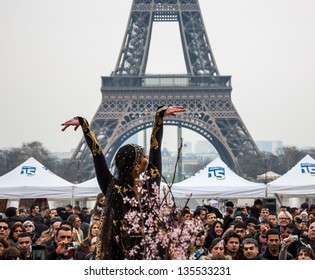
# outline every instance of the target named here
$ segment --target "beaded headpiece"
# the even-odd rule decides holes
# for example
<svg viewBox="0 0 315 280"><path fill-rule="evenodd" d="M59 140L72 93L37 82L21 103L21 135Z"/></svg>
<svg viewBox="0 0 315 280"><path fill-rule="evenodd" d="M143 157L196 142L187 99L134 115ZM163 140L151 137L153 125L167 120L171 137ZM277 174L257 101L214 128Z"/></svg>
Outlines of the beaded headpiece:
<svg viewBox="0 0 315 280"><path fill-rule="evenodd" d="M131 176L131 174L136 165L140 162L141 157L144 153L144 148L136 144L128 144L123 146L118 150L118 151L115 157L114 162L114 170L115 178L118 179L122 179L122 176L125 177Z"/></svg>

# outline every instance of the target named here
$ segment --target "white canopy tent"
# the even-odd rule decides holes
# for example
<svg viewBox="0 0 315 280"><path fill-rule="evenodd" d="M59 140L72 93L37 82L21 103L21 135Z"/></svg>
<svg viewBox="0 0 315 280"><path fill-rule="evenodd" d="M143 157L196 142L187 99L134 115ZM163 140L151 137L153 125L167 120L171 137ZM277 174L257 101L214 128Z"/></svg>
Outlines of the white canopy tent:
<svg viewBox="0 0 315 280"><path fill-rule="evenodd" d="M96 177L81 183L77 184L75 188L74 195L75 199L92 198L96 198L96 197L101 191L101 190L98 184Z"/></svg>
<svg viewBox="0 0 315 280"><path fill-rule="evenodd" d="M193 176L181 182L174 184L171 189L174 197L182 198L190 194L195 198L250 198L265 197L265 184L251 182L239 176L232 171L220 158L216 158L203 169L198 172Z"/></svg>
<svg viewBox="0 0 315 280"><path fill-rule="evenodd" d="M268 197L276 196L287 197L304 197L315 196L315 160L311 156L307 155L286 173L279 178L267 184L267 193Z"/></svg>
<svg viewBox="0 0 315 280"><path fill-rule="evenodd" d="M71 183L65 180L53 173L35 159L32 157L8 173L0 177L0 199L9 199L32 198L44 198L56 200L59 199L73 199L74 184Z"/></svg>

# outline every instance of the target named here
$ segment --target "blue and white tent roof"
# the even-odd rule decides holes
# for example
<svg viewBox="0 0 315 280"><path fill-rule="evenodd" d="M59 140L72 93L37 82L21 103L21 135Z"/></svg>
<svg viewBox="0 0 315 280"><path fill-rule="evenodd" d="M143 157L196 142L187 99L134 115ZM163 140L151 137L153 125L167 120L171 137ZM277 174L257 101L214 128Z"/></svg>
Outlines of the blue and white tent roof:
<svg viewBox="0 0 315 280"><path fill-rule="evenodd" d="M309 155L307 155L301 160L286 173L279 178L267 184L267 192L268 196L280 195L283 197L300 197L315 196L315 160Z"/></svg>
<svg viewBox="0 0 315 280"><path fill-rule="evenodd" d="M181 182L174 184L172 188L172 192L175 197L183 197L191 193L193 197L208 198L250 198L265 197L265 184L251 182L239 176L230 169L220 158L216 158L203 169L199 171L193 176Z"/></svg>
<svg viewBox="0 0 315 280"><path fill-rule="evenodd" d="M71 183L56 175L35 159L32 157L8 173L0 177L0 199L8 199L31 198L63 199L72 197L73 189L74 185Z"/></svg>

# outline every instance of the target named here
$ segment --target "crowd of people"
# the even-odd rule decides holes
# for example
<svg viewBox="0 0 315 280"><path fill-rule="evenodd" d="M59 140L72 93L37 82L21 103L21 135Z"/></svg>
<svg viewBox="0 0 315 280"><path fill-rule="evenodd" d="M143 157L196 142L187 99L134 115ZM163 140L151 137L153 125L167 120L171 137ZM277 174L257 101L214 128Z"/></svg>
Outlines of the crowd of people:
<svg viewBox="0 0 315 280"><path fill-rule="evenodd" d="M245 206L241 207L236 207L231 201L226 203L225 210L222 216L208 206L201 207L195 211L192 218L197 218L203 220L205 231L204 240L199 247L198 257L196 259L252 260L314 260L315 238L315 204L308 205L307 203L303 203L300 207L295 207L281 206L278 212L274 212L265 207L261 199L256 199L252 207ZM187 209L187 216L189 219L190 213Z"/></svg>
<svg viewBox="0 0 315 280"><path fill-rule="evenodd" d="M303 203L300 207L293 207L281 206L278 213L271 211L263 205L262 200L256 199L252 207L237 207L230 201L226 203L224 214L216 208L206 205L198 207L193 211L187 207L178 210L179 218L185 221L194 220L203 225L199 230L198 238L194 241L193 251L188 254L190 259L203 260L314 260L315 238L315 205ZM25 210L14 207L8 207L0 221L0 260L94 260L96 255L96 244L99 237L101 210L105 202L104 194L100 193L97 197L94 209L89 210L84 207L68 205L54 209L46 209L42 215L38 204L31 205L27 215Z"/></svg>
<svg viewBox="0 0 315 280"><path fill-rule="evenodd" d="M99 230L99 223L102 205L106 200L102 193L97 196L95 207L89 212L86 207L68 205L64 207L60 207L51 209L46 209L42 215L39 205L35 204L31 206L27 216L25 209L18 209L15 207L9 207L5 210L4 217L0 217L0 259L5 260L78 260L91 259L95 258L95 246Z"/></svg>

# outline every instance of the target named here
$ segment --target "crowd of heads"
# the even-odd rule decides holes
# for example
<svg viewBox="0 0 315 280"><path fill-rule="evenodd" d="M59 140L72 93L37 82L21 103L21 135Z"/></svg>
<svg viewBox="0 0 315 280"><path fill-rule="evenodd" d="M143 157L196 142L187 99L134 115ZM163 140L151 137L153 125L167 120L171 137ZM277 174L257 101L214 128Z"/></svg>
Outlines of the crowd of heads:
<svg viewBox="0 0 315 280"><path fill-rule="evenodd" d="M230 201L226 203L223 213L214 207L207 205L198 207L192 211L188 206L178 210L180 220L195 220L203 225L199 232L193 247L193 259L218 260L314 260L315 238L315 206L304 203L299 207L291 207L281 206L277 212L271 210L262 204L262 200L256 199L253 206L242 206L238 207ZM68 205L54 209L49 209L42 212L39 205L33 204L28 211L9 206L5 212L5 216L0 219L0 260L39 260L43 259L60 260L95 260L96 248L100 226L101 211L106 199L103 194L98 194L95 205L91 210L77 206Z"/></svg>
<svg viewBox="0 0 315 280"><path fill-rule="evenodd" d="M99 200L105 198L103 194L100 194L93 209L89 211L86 207L74 206L69 204L61 207L41 211L40 205L34 204L28 209L9 207L5 210L3 217L0 217L0 260L30 260L61 259L69 260L84 259L95 259L95 245L97 241L99 228L99 223L102 206Z"/></svg>
<svg viewBox="0 0 315 280"><path fill-rule="evenodd" d="M263 200L255 199L253 206L241 206L237 207L233 202L229 201L225 204L224 213L218 213L218 209L204 205L199 207L191 214L188 208L182 210L182 216L186 219L198 219L204 222L205 235L204 242L195 247L195 251L198 251L197 255L197 259L253 260L314 260L315 238L315 204L309 205L305 202L299 207L280 206L278 211L273 211L263 204Z"/></svg>

